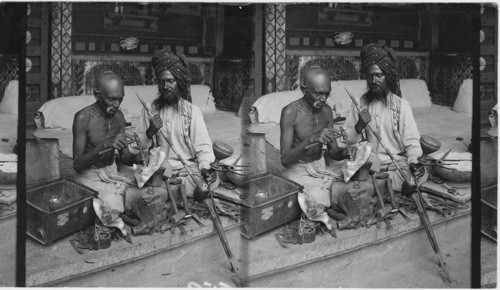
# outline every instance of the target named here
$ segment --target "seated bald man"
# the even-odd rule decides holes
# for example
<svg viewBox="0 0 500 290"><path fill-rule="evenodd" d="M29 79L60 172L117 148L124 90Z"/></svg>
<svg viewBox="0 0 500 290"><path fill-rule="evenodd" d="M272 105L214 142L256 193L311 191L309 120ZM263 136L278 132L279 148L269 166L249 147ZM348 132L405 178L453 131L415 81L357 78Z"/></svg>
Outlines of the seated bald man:
<svg viewBox="0 0 500 290"><path fill-rule="evenodd" d="M349 149L339 147L335 137L338 133L333 127L333 110L325 103L331 92L331 80L327 72L322 67L311 67L305 72L301 87L304 96L300 99L291 103L282 109L280 124L281 133L280 142L281 163L286 167L283 176L304 186L304 196L299 195L299 201L303 210L307 213L301 198L316 204L330 206L331 184L334 180L342 181L340 167L335 168L327 168L323 153L323 144L327 145L327 153L333 160L342 160L350 157Z"/></svg>
<svg viewBox="0 0 500 290"><path fill-rule="evenodd" d="M77 174L77 181L97 191L99 196L110 210L124 211L124 191L127 186L135 184L133 175L126 177L119 174L115 160L115 153L117 149L123 164L128 165L141 162L140 156L132 154L128 148L128 140L132 137L125 133L125 118L119 107L124 97L124 90L123 83L119 76L112 72L106 71L98 78L97 89L93 92L97 102L84 108L75 114L73 125L73 166Z"/></svg>

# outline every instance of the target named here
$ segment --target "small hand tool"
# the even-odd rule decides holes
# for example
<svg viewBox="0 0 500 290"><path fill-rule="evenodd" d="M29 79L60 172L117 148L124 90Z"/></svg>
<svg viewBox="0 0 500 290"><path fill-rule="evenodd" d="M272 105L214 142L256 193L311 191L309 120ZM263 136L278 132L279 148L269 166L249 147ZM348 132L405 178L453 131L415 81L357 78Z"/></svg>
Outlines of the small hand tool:
<svg viewBox="0 0 500 290"><path fill-rule="evenodd" d="M341 138L341 137L347 140L347 135L344 129L341 126L340 131L340 133L334 135L333 137L334 139ZM322 146L323 144L324 143L316 142L318 143L313 143L306 146L305 149L307 150L313 147L321 144Z"/></svg>
<svg viewBox="0 0 500 290"><path fill-rule="evenodd" d="M99 152L98 154L101 155L110 151L116 150L115 149L114 147L110 147L100 151ZM137 142L133 139L128 139L127 144L131 144Z"/></svg>
<svg viewBox="0 0 500 290"><path fill-rule="evenodd" d="M379 200L380 208L381 209L377 210L377 214L379 218L383 218L388 214L391 212L391 206L385 206L384 204L383 197L380 191L379 190L376 179L377 178L373 175L371 175L373 183L374 183L374 188Z"/></svg>
<svg viewBox="0 0 500 290"><path fill-rule="evenodd" d="M184 209L184 210L186 214L185 218L187 219L189 218L193 218L198 225L202 227L205 225L192 213L188 203L186 191L185 183L181 183L180 188L181 196L183 201Z"/></svg>
<svg viewBox="0 0 500 290"><path fill-rule="evenodd" d="M395 196L393 188L392 180L389 177L387 180L387 185L390 197L393 210L390 212L399 212L407 221L411 220L408 215L401 210L398 205L395 199Z"/></svg>
<svg viewBox="0 0 500 290"><path fill-rule="evenodd" d="M445 183L442 183L441 186L445 188L446 190L447 188L447 192L453 195L457 195L458 193L458 191L456 189L449 185Z"/></svg>
<svg viewBox="0 0 500 290"><path fill-rule="evenodd" d="M167 189L167 193L172 202L172 207L174 211L174 215L171 218L173 222L173 223L177 223L183 219L184 219L185 215L184 213L179 212L176 204L176 200L173 198L172 187L171 189L171 185L167 180L166 185Z"/></svg>

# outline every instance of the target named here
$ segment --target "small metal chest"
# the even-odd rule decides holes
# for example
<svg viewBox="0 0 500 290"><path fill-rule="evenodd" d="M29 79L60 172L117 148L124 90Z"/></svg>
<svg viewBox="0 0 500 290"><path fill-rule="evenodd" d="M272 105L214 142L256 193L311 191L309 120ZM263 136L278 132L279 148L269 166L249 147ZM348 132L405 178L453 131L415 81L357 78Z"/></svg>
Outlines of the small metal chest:
<svg viewBox="0 0 500 290"><path fill-rule="evenodd" d="M303 186L285 178L272 174L263 174L250 179L242 185L243 191L245 192L246 198L241 209L241 233L248 238L252 238L260 234L273 229L286 223L299 218L301 211L297 198L297 194L303 190Z"/></svg>
<svg viewBox="0 0 500 290"><path fill-rule="evenodd" d="M56 240L93 224L96 217L93 207L93 197L97 195L97 192L77 182L63 179L60 179L43 185L35 186L27 190L27 234L44 245L48 244Z"/></svg>
<svg viewBox="0 0 500 290"><path fill-rule="evenodd" d="M27 140L26 147L26 178L27 182L26 201L27 225L26 234L42 244L46 245L56 240L93 224L96 217L93 207L93 197L97 195L96 191L75 181L60 178L59 163L59 139L36 138Z"/></svg>

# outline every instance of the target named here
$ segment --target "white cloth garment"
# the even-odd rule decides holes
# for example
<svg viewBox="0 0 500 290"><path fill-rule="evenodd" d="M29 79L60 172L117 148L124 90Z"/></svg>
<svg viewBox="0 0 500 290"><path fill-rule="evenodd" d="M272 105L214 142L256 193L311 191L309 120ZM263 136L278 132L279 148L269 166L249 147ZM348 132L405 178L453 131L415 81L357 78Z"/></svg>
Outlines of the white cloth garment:
<svg viewBox="0 0 500 290"><path fill-rule="evenodd" d="M171 140L172 144L189 166L197 163L200 170L204 168L210 168L210 163L214 161L215 157L213 153L211 141L203 117L201 110L196 106L189 103L181 99L179 104L183 103L192 108L192 117L190 123L190 129L189 137L191 141L192 147L187 144L184 138L183 125L185 116L180 113L181 106L177 109L172 107L162 108L159 113L164 125L160 130ZM144 108L135 131L138 134L143 147L148 148L153 140L149 140L146 135L146 130L149 128L150 120ZM167 161L173 170L178 170L184 167L175 153L174 153L160 134L158 134L158 139L159 144L167 153ZM152 101L146 105L151 109ZM152 109L152 115L157 114ZM190 160L196 157L196 162ZM168 165L163 167L169 167Z"/></svg>
<svg viewBox="0 0 500 290"><path fill-rule="evenodd" d="M420 136L409 102L391 93L388 94L386 104L379 101L371 103L368 107L368 109L372 117L371 125L373 129L377 131L381 137L384 144L397 160L403 158L399 154L403 151L398 142L398 138L400 139L407 158L409 163L418 163L417 158L423 154L419 142ZM361 134L357 134L354 127L357 122L359 117L358 112L354 104L352 104L351 109L347 117L344 127L348 136L348 141L350 145L361 141ZM379 146L379 140L371 133L370 129L366 128L367 138L371 144L374 151L377 155L381 165L390 164L391 160L382 146ZM393 102L400 102L399 131L400 137L396 136L392 121L394 117L394 112L390 105ZM362 111L366 106L357 98Z"/></svg>
<svg viewBox="0 0 500 290"><path fill-rule="evenodd" d="M201 176L200 170L204 168L209 169L211 164L215 159L210 138L203 117L201 110L196 106L180 98L177 108L172 107L162 108L159 113L163 123L161 130L166 137L171 141L173 146L186 163L197 180L196 182L189 177L183 165L178 157L172 150L161 134L157 134L158 143L168 156L162 166L166 169L164 175L169 177L173 174L178 174L182 178L186 188L186 194L191 197L197 184L201 184L204 182ZM150 147L152 140L147 139L146 130L149 128L150 120L145 109L143 109L135 132L137 133L140 139L142 146L146 149ZM152 102L147 104L153 115L157 113L152 108ZM190 109L191 114L187 113Z"/></svg>
<svg viewBox="0 0 500 290"><path fill-rule="evenodd" d="M368 108L372 118L370 123L373 129L377 131L385 145L404 170L406 174L411 174L408 168L408 163L418 163L417 158L423 154L422 150L420 146L420 136L409 102L389 92L385 104L379 101L371 103ZM372 166L372 170L379 171L378 162L382 168L392 164L392 160L368 127L364 130L376 156L377 162L373 162L378 166ZM355 125L358 121L359 116L356 107L352 104L350 112L347 117L344 127L348 136L348 144L355 144L361 140L361 134L357 134L355 130ZM396 171L388 171L393 182L393 188L396 190L401 190L401 186L404 180L400 173ZM394 128L397 123L397 118L394 123L392 119L398 116L393 112L396 105L400 105L399 126L399 133ZM427 172L416 181L420 184L426 181L428 176ZM366 106L358 99L362 111ZM398 155L404 152L406 152L402 155Z"/></svg>

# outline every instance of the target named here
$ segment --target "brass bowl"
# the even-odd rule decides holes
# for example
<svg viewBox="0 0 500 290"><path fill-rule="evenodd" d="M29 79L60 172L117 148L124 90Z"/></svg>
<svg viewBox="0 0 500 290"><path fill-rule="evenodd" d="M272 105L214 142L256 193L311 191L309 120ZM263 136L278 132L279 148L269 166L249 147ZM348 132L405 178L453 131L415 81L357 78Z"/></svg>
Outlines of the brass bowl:
<svg viewBox="0 0 500 290"><path fill-rule="evenodd" d="M447 167L440 166L436 166L435 169L436 174L442 178L447 181L460 183L465 182L471 181L472 173L471 171L460 171L456 169Z"/></svg>
<svg viewBox="0 0 500 290"><path fill-rule="evenodd" d="M228 180L236 186L241 186L247 179L248 174L247 170L230 170L226 172L225 171L225 175Z"/></svg>

